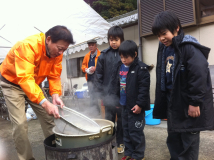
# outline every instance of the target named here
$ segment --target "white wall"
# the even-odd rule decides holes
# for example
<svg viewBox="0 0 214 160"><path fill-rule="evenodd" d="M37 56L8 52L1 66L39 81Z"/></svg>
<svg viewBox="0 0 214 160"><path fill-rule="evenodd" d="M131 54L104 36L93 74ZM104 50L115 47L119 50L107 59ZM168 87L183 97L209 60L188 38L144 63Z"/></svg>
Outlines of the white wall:
<svg viewBox="0 0 214 160"><path fill-rule="evenodd" d="M123 29L124 33L124 36L125 40L133 40L138 46L139 42L139 38L138 29L138 25L133 25L135 26L131 26Z"/></svg>
<svg viewBox="0 0 214 160"><path fill-rule="evenodd" d="M143 51L142 55L143 54L142 58L143 62L147 64L148 65L154 64L153 65L155 66L153 70L150 71L151 82L150 89L150 95L151 101L149 102L154 103L154 99L155 95L154 90L155 92L156 72L155 74L156 68L155 69L156 65L157 53L158 45L158 41L156 37L154 36L150 36L152 37L142 38L142 51L143 49L142 53Z"/></svg>

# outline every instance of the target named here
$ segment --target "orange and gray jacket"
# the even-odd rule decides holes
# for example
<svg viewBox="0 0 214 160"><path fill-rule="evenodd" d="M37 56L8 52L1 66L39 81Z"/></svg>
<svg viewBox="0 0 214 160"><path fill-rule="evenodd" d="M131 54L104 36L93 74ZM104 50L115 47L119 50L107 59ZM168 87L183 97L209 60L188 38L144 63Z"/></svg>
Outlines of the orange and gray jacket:
<svg viewBox="0 0 214 160"><path fill-rule="evenodd" d="M83 60L81 70L82 68L82 70L85 74L86 81L88 77L87 78L87 73L85 71L86 68L88 68L88 64L90 59L90 53L92 52L88 52L85 56ZM99 50L97 48L97 54L95 58L95 66L96 68L98 58L100 55L101 54Z"/></svg>
<svg viewBox="0 0 214 160"><path fill-rule="evenodd" d="M62 60L63 54L55 58L50 58L46 56L45 37L45 33L41 33L26 38L25 40L17 42L11 49L8 53L2 64L0 68L0 72L3 77L10 82L16 85L19 85L31 101L38 104L44 99L45 99L44 95L42 91L38 85L45 80L46 76L48 80L50 88L50 95L56 93L61 95L61 81L60 77L62 69Z"/></svg>

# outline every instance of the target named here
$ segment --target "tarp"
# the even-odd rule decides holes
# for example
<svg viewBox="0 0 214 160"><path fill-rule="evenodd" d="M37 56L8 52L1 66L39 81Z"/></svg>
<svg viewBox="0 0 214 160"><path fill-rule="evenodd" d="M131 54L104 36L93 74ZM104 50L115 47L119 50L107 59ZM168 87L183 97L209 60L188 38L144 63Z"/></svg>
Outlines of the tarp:
<svg viewBox="0 0 214 160"><path fill-rule="evenodd" d="M0 48L0 62L2 62L6 56L9 50L9 48Z"/></svg>
<svg viewBox="0 0 214 160"><path fill-rule="evenodd" d="M76 45L96 37L105 37L110 26L110 24L105 20L95 11L87 4L82 0L62 0L58 1L48 0L9 0L5 1L0 1L0 55L3 55L5 50L9 49L3 47L8 46L12 47L16 42L25 38L28 36L38 33L41 31L45 33L48 29L56 25L64 25L70 29L73 35ZM71 52L64 52L67 53L73 53Z"/></svg>
<svg viewBox="0 0 214 160"><path fill-rule="evenodd" d="M2 46L2 48L0 48L0 62L2 62L3 61L7 54L10 49L11 43L4 39L0 37L0 46Z"/></svg>

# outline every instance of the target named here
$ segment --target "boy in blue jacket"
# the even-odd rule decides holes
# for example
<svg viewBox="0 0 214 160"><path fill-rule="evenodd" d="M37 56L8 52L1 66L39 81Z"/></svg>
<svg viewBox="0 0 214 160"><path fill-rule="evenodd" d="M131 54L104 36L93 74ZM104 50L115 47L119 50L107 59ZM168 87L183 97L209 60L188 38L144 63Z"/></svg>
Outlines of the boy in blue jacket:
<svg viewBox="0 0 214 160"><path fill-rule="evenodd" d="M124 157L120 160L144 160L145 142L145 136L143 131L145 124L145 110L150 110L150 97L149 93L150 87L150 75L148 70L148 66L139 60L137 56L138 54L138 48L135 42L130 40L127 40L122 43L119 48L119 53L121 60L117 65L117 70L113 75L111 81L111 87L109 91L109 95L117 95L119 103L122 108L122 124L124 135L123 139L125 146L125 150Z"/></svg>
<svg viewBox="0 0 214 160"><path fill-rule="evenodd" d="M153 112L153 117L159 119L167 119L168 127L168 132L167 145L171 156L171 160L198 160L200 137L200 131L213 129L214 123L214 118L213 99L211 79L207 60L210 49L204 46L200 45L198 41L193 37L189 35L184 35L179 18L171 11L165 11L156 15L152 27L152 32L157 35L160 42L157 56L156 79L156 93L155 106Z"/></svg>

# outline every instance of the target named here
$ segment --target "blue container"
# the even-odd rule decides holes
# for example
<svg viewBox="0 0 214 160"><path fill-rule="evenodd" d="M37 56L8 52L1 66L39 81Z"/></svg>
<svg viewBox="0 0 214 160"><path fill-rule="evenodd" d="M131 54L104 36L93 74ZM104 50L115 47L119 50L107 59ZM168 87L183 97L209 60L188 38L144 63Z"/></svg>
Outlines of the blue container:
<svg viewBox="0 0 214 160"><path fill-rule="evenodd" d="M156 125L160 124L161 120L160 122L160 119L153 119L153 112L154 104L150 104L150 107L151 109L147 111L145 111L145 119L146 125Z"/></svg>
<svg viewBox="0 0 214 160"><path fill-rule="evenodd" d="M84 96L84 91L76 91L75 94L76 95L78 99L80 99L84 98L83 94Z"/></svg>

